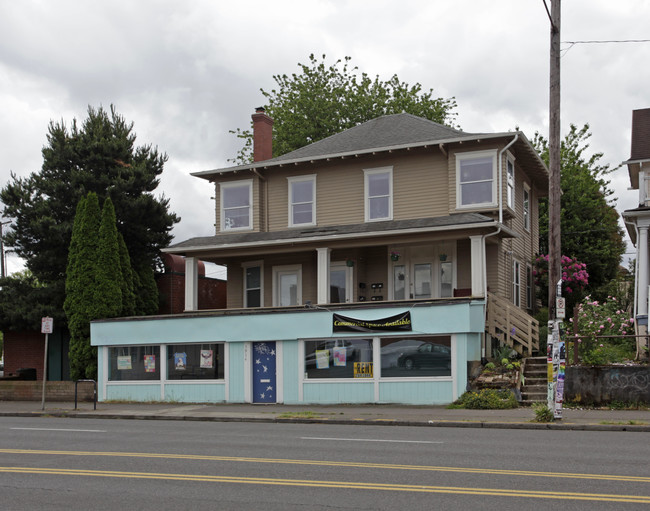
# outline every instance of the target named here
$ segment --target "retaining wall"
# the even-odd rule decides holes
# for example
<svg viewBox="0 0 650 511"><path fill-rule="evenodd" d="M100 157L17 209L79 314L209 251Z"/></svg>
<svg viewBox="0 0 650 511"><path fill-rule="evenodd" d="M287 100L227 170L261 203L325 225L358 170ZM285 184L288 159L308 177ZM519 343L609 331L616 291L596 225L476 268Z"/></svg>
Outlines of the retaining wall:
<svg viewBox="0 0 650 511"><path fill-rule="evenodd" d="M566 370L564 397L565 401L571 401L588 404L604 404L616 401L627 403L650 403L650 366L598 366L594 367L568 366Z"/></svg>
<svg viewBox="0 0 650 511"><path fill-rule="evenodd" d="M30 381L6 380L0 382L0 401L42 401L42 381ZM46 384L46 401L74 401L75 383L71 381L48 381ZM78 384L78 402L92 402L94 399L94 391L93 384L88 382L83 382Z"/></svg>

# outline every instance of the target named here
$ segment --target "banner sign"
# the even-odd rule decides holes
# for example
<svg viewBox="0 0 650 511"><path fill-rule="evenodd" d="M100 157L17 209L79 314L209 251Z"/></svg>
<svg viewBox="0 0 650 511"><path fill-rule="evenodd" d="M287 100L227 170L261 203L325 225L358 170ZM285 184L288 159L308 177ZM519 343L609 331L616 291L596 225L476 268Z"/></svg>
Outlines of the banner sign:
<svg viewBox="0 0 650 511"><path fill-rule="evenodd" d="M412 325L410 311L397 315L385 318L370 320L365 320L347 317L337 314L333 314L333 332L365 332L388 331L412 331Z"/></svg>

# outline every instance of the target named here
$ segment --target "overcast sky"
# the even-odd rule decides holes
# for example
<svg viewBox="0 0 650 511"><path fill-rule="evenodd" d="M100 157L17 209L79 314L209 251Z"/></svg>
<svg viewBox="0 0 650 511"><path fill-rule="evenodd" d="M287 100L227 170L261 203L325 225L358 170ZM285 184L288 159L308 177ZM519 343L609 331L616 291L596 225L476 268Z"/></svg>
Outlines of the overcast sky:
<svg viewBox="0 0 650 511"><path fill-rule="evenodd" d="M298 63L307 63L309 54L326 55L329 63L349 55L359 70L386 81L394 74L409 84L419 83L442 97L456 97L459 127L470 132L503 132L519 127L531 141L536 130L548 137L549 20L542 0L426 0L320 1L98 0L0 0L0 185L5 187L11 171L23 177L40 169L49 120L85 120L87 107L115 104L120 114L134 123L139 145L151 143L169 155L159 191L171 199L171 209L183 218L174 231L176 241L214 233L212 186L188 173L226 166L242 144L227 130L248 127L254 108L265 103L260 90L274 88L273 74L299 72ZM630 156L631 110L650 107L650 43L568 44L572 41L650 40L650 0L564 0L562 8L562 133L567 133L569 123L592 126L591 149L605 154L600 162L615 167ZM611 177L619 211L635 207L638 194L629 190L627 170L621 167ZM22 264L9 253L8 272L19 270Z"/></svg>

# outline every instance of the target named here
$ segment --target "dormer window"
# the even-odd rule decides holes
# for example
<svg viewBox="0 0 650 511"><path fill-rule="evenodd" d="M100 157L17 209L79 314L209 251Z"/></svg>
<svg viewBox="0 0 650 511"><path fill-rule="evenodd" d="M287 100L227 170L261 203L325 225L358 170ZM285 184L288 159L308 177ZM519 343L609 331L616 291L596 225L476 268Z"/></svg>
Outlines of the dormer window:
<svg viewBox="0 0 650 511"><path fill-rule="evenodd" d="M220 184L221 224L221 231L243 230L252 228L252 180L246 180L227 183Z"/></svg>
<svg viewBox="0 0 650 511"><path fill-rule="evenodd" d="M457 187L457 208L472 208L490 206L496 206L496 150L456 153Z"/></svg>

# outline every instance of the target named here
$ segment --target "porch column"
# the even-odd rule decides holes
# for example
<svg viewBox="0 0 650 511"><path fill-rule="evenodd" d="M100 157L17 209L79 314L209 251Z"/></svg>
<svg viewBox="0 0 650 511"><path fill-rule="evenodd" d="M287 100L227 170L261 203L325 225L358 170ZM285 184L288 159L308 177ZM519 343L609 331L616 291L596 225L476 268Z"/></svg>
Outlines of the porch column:
<svg viewBox="0 0 650 511"><path fill-rule="evenodd" d="M637 315L648 315L648 287L649 283L648 278L649 273L648 270L649 266L648 255L648 225L639 225L639 238L637 242L638 250L638 267L637 286L638 290L637 311Z"/></svg>
<svg viewBox="0 0 650 511"><path fill-rule="evenodd" d="M325 304L329 303L330 295L330 256L331 248L317 248L317 304Z"/></svg>
<svg viewBox="0 0 650 511"><path fill-rule="evenodd" d="M485 253L484 239L483 236L470 236L471 248L471 292L472 296L483 296L485 289L484 283L486 276L484 275L485 267L484 263Z"/></svg>
<svg viewBox="0 0 650 511"><path fill-rule="evenodd" d="M185 311L193 311L198 310L198 260L194 257L185 257Z"/></svg>

